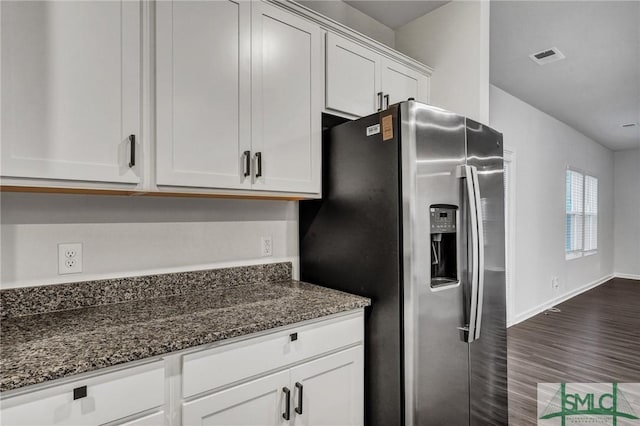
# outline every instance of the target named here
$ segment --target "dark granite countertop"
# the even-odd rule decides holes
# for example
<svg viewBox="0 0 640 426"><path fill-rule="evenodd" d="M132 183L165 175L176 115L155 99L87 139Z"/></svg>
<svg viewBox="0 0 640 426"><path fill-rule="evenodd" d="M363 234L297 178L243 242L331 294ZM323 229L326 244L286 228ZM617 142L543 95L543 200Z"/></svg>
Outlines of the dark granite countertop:
<svg viewBox="0 0 640 426"><path fill-rule="evenodd" d="M0 391L4 392L22 387L193 347L364 307L370 304L369 299L289 279L275 282L254 282L212 287L208 290L58 311L12 317L3 320L1 324Z"/></svg>

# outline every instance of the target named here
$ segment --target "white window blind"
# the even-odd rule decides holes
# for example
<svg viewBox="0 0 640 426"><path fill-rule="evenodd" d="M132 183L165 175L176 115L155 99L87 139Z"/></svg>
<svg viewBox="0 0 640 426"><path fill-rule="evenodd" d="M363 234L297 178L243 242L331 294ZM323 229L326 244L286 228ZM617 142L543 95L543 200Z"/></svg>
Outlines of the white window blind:
<svg viewBox="0 0 640 426"><path fill-rule="evenodd" d="M582 244L583 240L582 236L583 222L583 174L572 170L567 170L566 175L566 224L565 251L568 253L574 253L582 250Z"/></svg>
<svg viewBox="0 0 640 426"><path fill-rule="evenodd" d="M597 250L598 196L598 179L592 176L585 175L577 171L568 169L566 172L566 220L565 251L568 258L579 257L585 252L592 252Z"/></svg>
<svg viewBox="0 0 640 426"><path fill-rule="evenodd" d="M597 250L598 238L597 239L598 227L598 179L592 176L585 175L584 184L585 189L584 194L584 251L590 251Z"/></svg>

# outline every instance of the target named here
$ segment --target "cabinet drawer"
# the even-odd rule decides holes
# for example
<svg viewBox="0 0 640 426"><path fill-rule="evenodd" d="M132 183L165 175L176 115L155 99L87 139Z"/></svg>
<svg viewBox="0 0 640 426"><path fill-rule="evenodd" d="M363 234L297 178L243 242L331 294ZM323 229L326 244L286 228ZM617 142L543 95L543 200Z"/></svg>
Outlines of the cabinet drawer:
<svg viewBox="0 0 640 426"><path fill-rule="evenodd" d="M120 419L164 404L164 370L162 360L145 365L72 382L19 396L8 398L2 401L2 424L9 426L28 425L44 426L49 425L98 425ZM78 399L74 400L74 389L86 386L86 396Z"/></svg>
<svg viewBox="0 0 640 426"><path fill-rule="evenodd" d="M309 325L291 327L275 333L212 349L187 355L183 359L183 396L188 397L224 386L237 381L264 373L325 353L363 341L364 325L362 312L344 317L336 318ZM291 333L297 333L297 340L292 340Z"/></svg>

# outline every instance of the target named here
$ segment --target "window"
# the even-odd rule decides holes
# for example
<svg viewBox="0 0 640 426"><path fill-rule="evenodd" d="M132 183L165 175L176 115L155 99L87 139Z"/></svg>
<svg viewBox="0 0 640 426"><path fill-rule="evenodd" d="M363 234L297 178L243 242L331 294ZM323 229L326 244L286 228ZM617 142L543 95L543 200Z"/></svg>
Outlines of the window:
<svg viewBox="0 0 640 426"><path fill-rule="evenodd" d="M568 169L566 173L566 224L565 251L567 259L579 257L585 254L591 254L597 252L598 208L598 179L592 176L586 175L577 171Z"/></svg>

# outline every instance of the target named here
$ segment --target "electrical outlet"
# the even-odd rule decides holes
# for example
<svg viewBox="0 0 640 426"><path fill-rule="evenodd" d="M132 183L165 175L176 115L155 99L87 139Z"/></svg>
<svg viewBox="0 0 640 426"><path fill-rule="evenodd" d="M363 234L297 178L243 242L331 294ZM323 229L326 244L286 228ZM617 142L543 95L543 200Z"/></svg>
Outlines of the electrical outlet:
<svg viewBox="0 0 640 426"><path fill-rule="evenodd" d="M58 245L58 254L59 274L70 274L82 272L82 243L62 243Z"/></svg>
<svg viewBox="0 0 640 426"><path fill-rule="evenodd" d="M272 238L271 236L261 237L261 256L264 257L269 257L273 255L273 245Z"/></svg>
<svg viewBox="0 0 640 426"><path fill-rule="evenodd" d="M557 290L559 287L559 278L556 276L555 276L551 278L551 281L552 289Z"/></svg>

